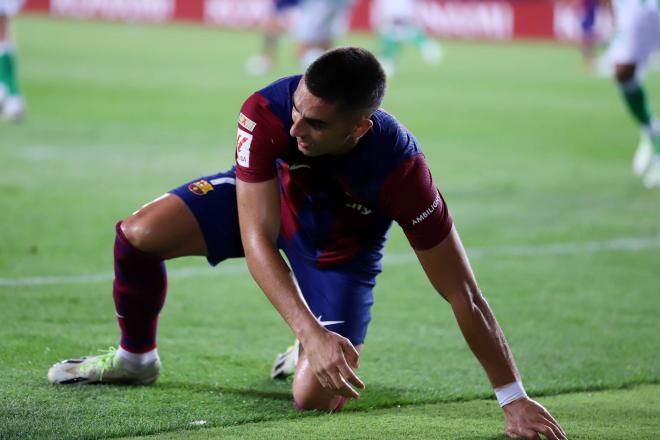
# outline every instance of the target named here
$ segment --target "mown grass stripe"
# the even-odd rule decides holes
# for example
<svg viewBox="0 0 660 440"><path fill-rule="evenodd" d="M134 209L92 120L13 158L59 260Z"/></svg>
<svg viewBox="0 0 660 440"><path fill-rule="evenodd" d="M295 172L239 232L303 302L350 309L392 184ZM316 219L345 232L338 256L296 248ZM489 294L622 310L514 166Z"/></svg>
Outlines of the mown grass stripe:
<svg viewBox="0 0 660 440"><path fill-rule="evenodd" d="M538 245L525 245L499 246L468 249L468 253L471 258L478 258L496 256L530 257L582 253L623 252L635 252L643 250L660 248L660 236L652 237L631 237L600 241L572 242ZM42 286L49 285L83 284L101 282L107 282L113 280L113 273L67 275L39 276L16 278L0 278L0 287ZM203 276L211 276L231 274L243 274L248 271L244 264L226 263L213 270L199 267L181 268L170 270L168 275L172 279L180 279ZM402 253L398 254L386 255L383 261L384 265L396 265L405 264L418 261L413 253Z"/></svg>

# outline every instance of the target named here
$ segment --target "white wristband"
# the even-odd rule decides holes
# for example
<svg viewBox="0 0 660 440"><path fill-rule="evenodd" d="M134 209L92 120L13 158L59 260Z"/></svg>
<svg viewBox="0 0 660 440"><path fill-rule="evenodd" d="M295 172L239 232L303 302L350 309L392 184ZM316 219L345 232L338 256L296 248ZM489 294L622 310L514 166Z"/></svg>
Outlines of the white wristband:
<svg viewBox="0 0 660 440"><path fill-rule="evenodd" d="M527 396L523 386L522 382L518 381L494 389L499 405L502 407L514 401Z"/></svg>

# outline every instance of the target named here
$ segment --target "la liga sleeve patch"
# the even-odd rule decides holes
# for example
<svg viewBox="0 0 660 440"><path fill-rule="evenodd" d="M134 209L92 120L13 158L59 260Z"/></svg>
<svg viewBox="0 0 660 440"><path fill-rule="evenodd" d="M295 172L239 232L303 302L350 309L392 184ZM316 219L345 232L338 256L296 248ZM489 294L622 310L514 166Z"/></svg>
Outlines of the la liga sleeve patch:
<svg viewBox="0 0 660 440"><path fill-rule="evenodd" d="M253 93L245 102L241 108L238 118L237 125L236 150L235 154L237 179L247 182L257 182L269 180L277 175L276 160L286 153L290 139L282 121L271 110L268 100L259 93Z"/></svg>
<svg viewBox="0 0 660 440"><path fill-rule="evenodd" d="M237 137L236 158L238 164L244 167L250 168L250 148L252 143L253 135L245 131L238 127Z"/></svg>

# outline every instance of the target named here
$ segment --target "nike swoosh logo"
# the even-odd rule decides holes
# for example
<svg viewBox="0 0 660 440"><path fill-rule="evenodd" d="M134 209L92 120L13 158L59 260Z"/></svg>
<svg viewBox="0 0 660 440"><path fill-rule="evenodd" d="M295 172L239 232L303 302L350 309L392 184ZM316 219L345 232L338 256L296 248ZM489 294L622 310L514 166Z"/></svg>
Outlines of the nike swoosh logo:
<svg viewBox="0 0 660 440"><path fill-rule="evenodd" d="M317 318L320 324L325 327L327 326L344 323L346 321L322 321L322 316L320 316Z"/></svg>
<svg viewBox="0 0 660 440"><path fill-rule="evenodd" d="M303 168L307 168L311 169L311 166L310 166L306 164L292 164L291 166L290 164L289 170L294 170Z"/></svg>

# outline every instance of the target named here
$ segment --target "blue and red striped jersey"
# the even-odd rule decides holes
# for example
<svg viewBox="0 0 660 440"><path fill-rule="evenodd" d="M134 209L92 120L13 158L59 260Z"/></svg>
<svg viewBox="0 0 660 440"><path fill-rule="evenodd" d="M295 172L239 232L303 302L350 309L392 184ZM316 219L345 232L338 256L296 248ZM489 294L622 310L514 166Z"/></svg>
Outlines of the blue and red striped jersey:
<svg viewBox="0 0 660 440"><path fill-rule="evenodd" d="M411 132L386 111L379 109L371 117L373 126L359 141L355 148L346 154L307 157L298 150L295 138L291 136L293 95L302 76L284 77L252 95L244 102L239 115L236 157L236 172L239 179L246 182L260 182L277 177L280 185L281 209L281 239L297 246L321 267L334 267L354 260L379 265L388 231L393 219L402 227L412 247L419 250L433 247L448 235L452 226L452 219L442 196L434 183L423 154Z"/></svg>

